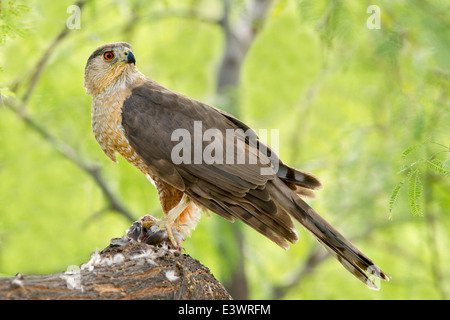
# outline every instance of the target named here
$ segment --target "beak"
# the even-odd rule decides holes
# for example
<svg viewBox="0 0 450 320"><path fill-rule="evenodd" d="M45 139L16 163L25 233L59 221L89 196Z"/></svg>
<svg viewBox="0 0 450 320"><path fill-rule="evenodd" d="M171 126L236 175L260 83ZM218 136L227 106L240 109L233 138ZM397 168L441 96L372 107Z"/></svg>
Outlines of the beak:
<svg viewBox="0 0 450 320"><path fill-rule="evenodd" d="M133 55L132 51L129 51L124 60L127 63L131 63L135 64L136 62L134 54Z"/></svg>

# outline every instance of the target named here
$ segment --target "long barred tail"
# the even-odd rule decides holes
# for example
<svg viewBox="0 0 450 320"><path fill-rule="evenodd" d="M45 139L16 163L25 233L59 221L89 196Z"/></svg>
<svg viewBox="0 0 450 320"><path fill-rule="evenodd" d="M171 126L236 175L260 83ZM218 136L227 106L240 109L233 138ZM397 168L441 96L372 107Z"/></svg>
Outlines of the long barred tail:
<svg viewBox="0 0 450 320"><path fill-rule="evenodd" d="M275 179L272 186L276 187L270 192L274 195L277 201L289 215L296 220L318 240L327 250L334 257L351 273L370 288L377 290L379 289L374 280L378 278L389 281L390 277L380 269L377 265L341 234L304 201L294 192L288 188L279 180Z"/></svg>
<svg viewBox="0 0 450 320"><path fill-rule="evenodd" d="M389 281L390 277L385 273L370 259L348 240L343 236L314 210L301 199L297 197L293 199L298 210L290 214L307 229L327 250L334 257L350 272L357 278L368 286L369 288L377 290L379 289L370 275L384 280Z"/></svg>

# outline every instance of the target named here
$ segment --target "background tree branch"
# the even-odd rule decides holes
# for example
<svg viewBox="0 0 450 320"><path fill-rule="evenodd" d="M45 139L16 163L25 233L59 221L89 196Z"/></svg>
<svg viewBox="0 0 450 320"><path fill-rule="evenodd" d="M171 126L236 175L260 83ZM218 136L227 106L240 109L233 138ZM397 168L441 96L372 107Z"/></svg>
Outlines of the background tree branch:
<svg viewBox="0 0 450 320"><path fill-rule="evenodd" d="M24 104L11 96L3 97L0 96L0 100L3 105L12 111L30 128L39 135L52 146L53 149L91 177L99 187L108 203L108 208L117 212L123 215L131 221L134 220L132 213L128 210L114 194L110 187L103 177L99 166L86 160L82 157L71 147L67 144L56 138L47 130L36 122L27 112Z"/></svg>

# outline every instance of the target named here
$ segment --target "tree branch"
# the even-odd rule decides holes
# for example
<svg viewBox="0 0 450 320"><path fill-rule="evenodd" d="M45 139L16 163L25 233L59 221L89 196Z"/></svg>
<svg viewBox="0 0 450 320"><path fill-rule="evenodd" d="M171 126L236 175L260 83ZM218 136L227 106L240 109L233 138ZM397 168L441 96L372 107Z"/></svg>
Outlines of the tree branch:
<svg viewBox="0 0 450 320"><path fill-rule="evenodd" d="M232 298L204 265L187 255L181 254L176 250L165 249L137 242L126 237L111 239L111 244L102 251L93 253L89 262L77 267L68 268L66 272L47 275L24 275L18 274L14 277L0 278L0 300L33 299L59 300L64 299L154 299L219 300L228 300Z"/></svg>
<svg viewBox="0 0 450 320"><path fill-rule="evenodd" d="M241 16L234 26L230 25L229 17L231 4L229 0L223 0L223 15L220 21L225 37L225 46L223 55L220 64L217 80L217 86L216 90L219 96L224 100L224 108L233 115L239 116L238 102L234 93L240 84L241 70L245 57L257 34L261 29L264 23L265 18L272 2L271 0L255 0L251 1L247 8L241 12Z"/></svg>
<svg viewBox="0 0 450 320"><path fill-rule="evenodd" d="M109 203L111 209L127 217L130 221L134 220L133 216L128 209L123 206L117 198L101 175L99 166L93 163L90 163L83 159L72 147L57 139L49 132L40 125L26 113L24 104L11 96L3 97L0 94L0 99L1 103L12 111L29 127L38 134L45 140L61 155L70 161L92 178L99 187Z"/></svg>
<svg viewBox="0 0 450 320"><path fill-rule="evenodd" d="M23 106L26 106L26 103L30 97L37 83L46 64L52 53L60 42L68 35L70 30L65 25L62 30L45 51L37 63L31 76L30 79L29 85L25 93L22 98ZM80 9L83 7L87 0L79 0L76 4ZM16 84L12 86L12 91L17 92L18 87L20 83L16 83Z"/></svg>

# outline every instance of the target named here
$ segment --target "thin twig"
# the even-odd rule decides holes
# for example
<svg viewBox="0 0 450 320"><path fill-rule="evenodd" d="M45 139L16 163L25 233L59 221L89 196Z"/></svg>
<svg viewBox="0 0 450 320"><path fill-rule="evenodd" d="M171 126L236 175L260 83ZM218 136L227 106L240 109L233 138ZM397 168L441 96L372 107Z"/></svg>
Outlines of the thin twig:
<svg viewBox="0 0 450 320"><path fill-rule="evenodd" d="M25 93L22 98L23 103L24 101L24 107L26 102L27 102L33 91L48 60L52 52L60 41L66 37L69 29L65 28L63 30L51 44L47 49L37 64L35 70L31 76L30 83Z"/></svg>
<svg viewBox="0 0 450 320"><path fill-rule="evenodd" d="M52 53L60 42L68 35L70 30L65 25L62 31L58 35L52 42L36 65L35 70L32 74L29 85L25 93L22 98L23 106L26 106L26 103L30 97L35 87L48 60ZM81 0L75 4L81 9L87 1L85 0Z"/></svg>

